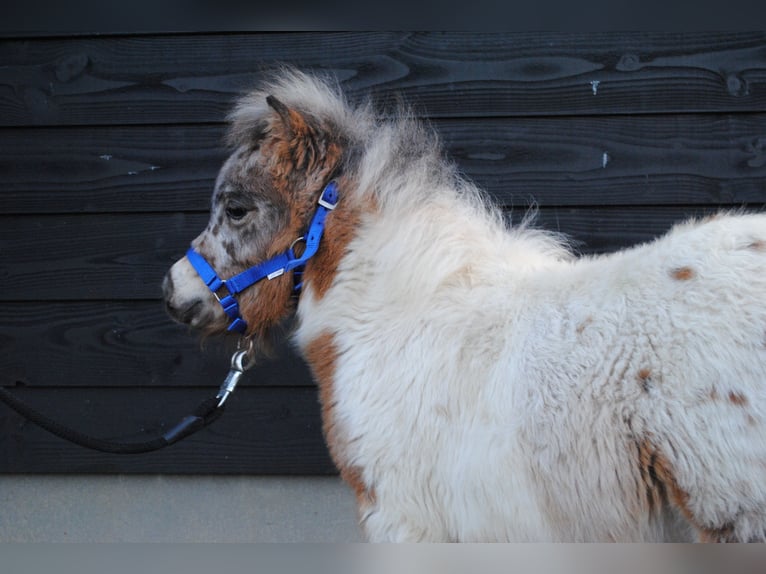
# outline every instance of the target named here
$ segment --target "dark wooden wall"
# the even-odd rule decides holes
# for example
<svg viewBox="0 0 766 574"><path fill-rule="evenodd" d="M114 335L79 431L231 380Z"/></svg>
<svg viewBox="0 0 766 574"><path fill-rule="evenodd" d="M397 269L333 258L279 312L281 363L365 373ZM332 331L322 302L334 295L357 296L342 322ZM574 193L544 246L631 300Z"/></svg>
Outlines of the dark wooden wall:
<svg viewBox="0 0 766 574"><path fill-rule="evenodd" d="M204 225L213 179L224 156L221 123L235 96L255 83L263 70L278 61L335 72L353 98L372 92L384 103L402 95L443 134L444 143L465 172L519 218L531 203L539 205L539 224L571 234L583 253L600 253L652 239L680 219L720 208L762 208L766 200L766 33L685 34L247 33L5 37L0 43L0 381L39 408L94 434L139 440L161 431L216 389L227 369L228 356L222 344L201 342L164 316L159 287L163 274ZM249 373L221 421L195 437L159 453L125 457L95 453L61 442L0 406L0 472L117 472L319 474L334 472L322 441L316 390L300 360L283 347L277 360Z"/></svg>

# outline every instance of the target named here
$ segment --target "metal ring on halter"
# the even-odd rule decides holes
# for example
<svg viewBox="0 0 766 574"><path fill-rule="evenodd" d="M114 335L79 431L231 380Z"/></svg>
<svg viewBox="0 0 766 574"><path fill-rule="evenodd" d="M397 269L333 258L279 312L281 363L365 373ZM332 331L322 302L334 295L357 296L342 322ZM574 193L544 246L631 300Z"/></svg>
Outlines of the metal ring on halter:
<svg viewBox="0 0 766 574"><path fill-rule="evenodd" d="M243 366L243 370L246 370L255 365L255 359L253 355L254 347L254 339L252 338L240 337L237 344L237 352L244 351L239 358L239 363ZM243 362L246 357L247 361Z"/></svg>
<svg viewBox="0 0 766 574"><path fill-rule="evenodd" d="M295 254L294 249L295 245L299 243L300 242L306 243L306 239L305 236L301 236L297 238L290 244L290 245L288 249L289 251L292 255L292 257L297 257L299 256Z"/></svg>

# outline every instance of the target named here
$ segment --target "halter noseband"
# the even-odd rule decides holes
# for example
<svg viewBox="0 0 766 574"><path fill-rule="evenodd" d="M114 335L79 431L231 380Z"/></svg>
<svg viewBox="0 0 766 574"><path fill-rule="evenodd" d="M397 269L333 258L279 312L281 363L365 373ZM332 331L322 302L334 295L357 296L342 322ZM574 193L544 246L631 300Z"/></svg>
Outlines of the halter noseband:
<svg viewBox="0 0 766 574"><path fill-rule="evenodd" d="M240 315L239 306L235 296L249 287L264 279L272 280L291 270L296 270L296 274L300 272L307 261L317 252L322 237L327 214L335 208L338 202L337 182L331 181L326 185L319 198L317 207L305 236L298 238L286 251L256 265L226 280L221 280L211 265L191 246L186 254L190 263L221 305L224 311L231 321L228 330L244 334L248 324ZM300 241L305 241L305 248L301 256L296 256L293 247ZM296 282L295 291L300 291L302 283Z"/></svg>

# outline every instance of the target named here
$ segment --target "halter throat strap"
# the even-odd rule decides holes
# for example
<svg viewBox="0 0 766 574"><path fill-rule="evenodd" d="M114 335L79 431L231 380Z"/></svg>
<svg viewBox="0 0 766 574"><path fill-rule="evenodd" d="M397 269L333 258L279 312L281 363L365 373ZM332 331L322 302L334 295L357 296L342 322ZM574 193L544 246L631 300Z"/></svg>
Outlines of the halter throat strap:
<svg viewBox="0 0 766 574"><path fill-rule="evenodd" d="M241 317L238 302L235 296L263 279L271 280L293 270L300 272L308 260L316 254L322 238L327 215L336 207L339 198L336 181L331 181L326 185L319 198L316 209L305 235L299 238L285 251L252 267L228 279L221 279L207 260L191 246L186 253L187 258L200 277L214 295L231 321L227 330L244 334L248 326L245 320ZM305 248L299 257L295 255L294 247L297 242L305 242ZM299 292L303 283L296 283L295 290Z"/></svg>

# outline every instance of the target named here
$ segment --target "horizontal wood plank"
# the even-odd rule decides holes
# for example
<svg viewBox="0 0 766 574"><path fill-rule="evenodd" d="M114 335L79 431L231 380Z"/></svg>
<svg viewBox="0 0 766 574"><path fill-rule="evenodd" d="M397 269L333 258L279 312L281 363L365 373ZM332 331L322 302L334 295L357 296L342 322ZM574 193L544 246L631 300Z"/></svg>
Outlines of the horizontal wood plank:
<svg viewBox="0 0 766 574"><path fill-rule="evenodd" d="M182 256L191 240L207 225L207 214L127 214L24 216L0 216L0 291L6 291L10 298L0 300L25 300L158 299L161 295L161 283L166 271L178 257Z"/></svg>
<svg viewBox="0 0 766 574"><path fill-rule="evenodd" d="M0 129L0 213L91 213L204 210L208 208L215 177L227 153L222 141L224 125L208 126L190 126Z"/></svg>
<svg viewBox="0 0 766 574"><path fill-rule="evenodd" d="M170 320L159 301L101 301L97 302L44 302L0 303L0 386L20 384L31 387L148 387L219 386L228 372L230 357L236 346L234 338L201 340L199 336ZM239 386L314 386L307 368L288 343L284 342L274 350L273 356L263 359L244 376Z"/></svg>
<svg viewBox="0 0 766 574"><path fill-rule="evenodd" d="M627 117L480 119L437 120L433 122L444 143L447 152L463 173L504 205L523 205L534 202L541 206L656 205L766 203L766 113L734 115L688 115ZM224 125L182 126L0 129L0 210L3 214L145 212L207 210L215 177L227 153L222 144Z"/></svg>
<svg viewBox="0 0 766 574"><path fill-rule="evenodd" d="M201 340L165 316L159 290L164 273L205 225L212 184L226 153L222 143L225 116L237 96L255 84L269 67L282 62L334 74L353 102L372 96L390 114L400 96L439 130L448 155L519 222L531 202L539 205L538 226L568 234L580 254L598 254L652 240L683 219L729 207L766 207L766 33L422 33L382 32L236 33L93 35L4 38L0 48L0 384L55 418L99 437L137 441L161 434L217 389L226 372L234 340ZM335 474L322 438L317 391L304 362L284 343L275 356L246 374L221 420L188 440L155 454L124 456L102 454L64 443L0 405L0 473L31 473Z"/></svg>
<svg viewBox="0 0 766 574"><path fill-rule="evenodd" d="M317 393L315 388L243 388L230 398L223 416L207 429L161 451L139 455L117 455L100 453L70 444L26 421L0 402L0 473L159 473L192 474L330 474L336 473L323 442ZM25 402L61 422L96 437L127 442L142 442L165 432L210 395L210 390L194 388L172 389L158 387L143 389L17 389L13 391Z"/></svg>
<svg viewBox="0 0 766 574"><path fill-rule="evenodd" d="M399 95L432 117L502 116L625 113L760 111L766 108L766 33L615 33L593 34L531 33L323 33L175 35L21 39L0 42L0 125L144 124L221 121L235 96L254 85L264 69L281 62L334 73L353 99L374 93L384 106L393 103Z"/></svg>
<svg viewBox="0 0 766 574"><path fill-rule="evenodd" d="M131 300L160 298L162 278L171 264L184 253L188 244L206 225L207 215L177 213L173 214L136 214L21 216L0 216L0 301ZM539 210L538 225L544 228L565 233L575 241L582 253L603 253L650 240L668 230L672 224L693 215L707 214L717 208L709 205L688 207L582 208L544 208ZM512 219L518 221L526 214L527 208L510 211Z"/></svg>

